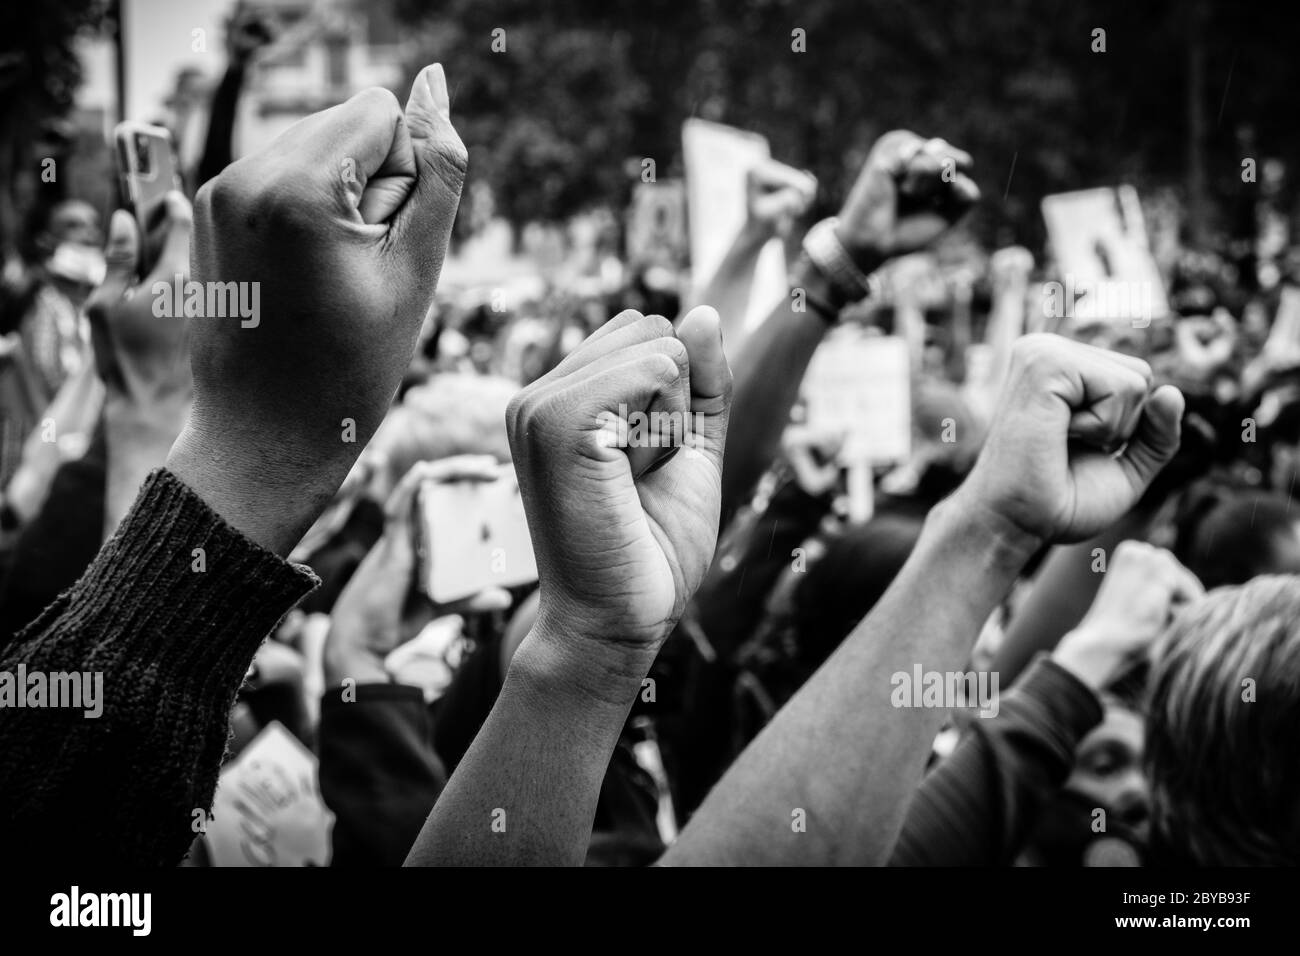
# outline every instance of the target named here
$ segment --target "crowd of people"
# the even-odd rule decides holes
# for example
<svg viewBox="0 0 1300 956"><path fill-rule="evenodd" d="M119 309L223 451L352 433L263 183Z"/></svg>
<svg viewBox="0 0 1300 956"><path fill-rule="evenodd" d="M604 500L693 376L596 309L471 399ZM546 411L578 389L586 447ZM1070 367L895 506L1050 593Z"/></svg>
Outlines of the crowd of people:
<svg viewBox="0 0 1300 956"><path fill-rule="evenodd" d="M232 162L229 143L238 72L219 86L204 160L147 235L120 209L103 229L92 206L67 200L32 225L27 267L7 273L3 301L4 468L0 531L0 673L103 675L103 714L32 704L26 686L0 687L0 830L10 853L154 866L207 863L203 829L223 766L275 721L316 754L333 865L575 864L1262 865L1300 862L1300 515L1289 515L1300 463L1300 312L1287 263L1188 253L1173 267L1170 314L1150 323L1050 322L1032 256L1017 246L978 256L939 306L911 294L978 195L968 154L943 140L895 130L876 141L836 216L798 233L817 186L774 162L750 172L748 221L715 274L687 293L597 247L586 284L505 308L437 292L467 167L441 66L420 73L405 106L375 89L298 123L267 148ZM807 417L800 390L814 351L843 325L907 338L912 356L913 454L877 471L870 519L851 515L839 435ZM512 464L524 505L539 581L437 604L423 586L415 497L428 484L490 480ZM201 283L256 283L258 322L211 316L158 318L151 287L181 274ZM786 294L755 327L743 323L761 247L775 235L798 247ZM651 441L608 424L651 412ZM931 696L929 676L969 675Z"/></svg>

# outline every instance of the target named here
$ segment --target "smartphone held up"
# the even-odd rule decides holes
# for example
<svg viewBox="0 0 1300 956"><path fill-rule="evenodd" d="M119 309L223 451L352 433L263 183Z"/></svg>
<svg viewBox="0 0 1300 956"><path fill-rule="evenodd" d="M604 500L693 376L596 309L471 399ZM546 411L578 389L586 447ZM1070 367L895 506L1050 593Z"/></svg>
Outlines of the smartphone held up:
<svg viewBox="0 0 1300 956"><path fill-rule="evenodd" d="M499 466L494 478L487 480L476 478L448 481L429 479L422 484L416 496L417 549L421 587L435 604L444 605L468 598L488 588L511 588L536 582L538 574L521 495L512 466Z"/></svg>
<svg viewBox="0 0 1300 956"><path fill-rule="evenodd" d="M142 276L151 269L161 250L163 235L162 225L163 209L167 193L181 188L173 142L170 132L162 127L124 120L115 127L114 139L122 205L131 212L136 221L143 245L139 271Z"/></svg>

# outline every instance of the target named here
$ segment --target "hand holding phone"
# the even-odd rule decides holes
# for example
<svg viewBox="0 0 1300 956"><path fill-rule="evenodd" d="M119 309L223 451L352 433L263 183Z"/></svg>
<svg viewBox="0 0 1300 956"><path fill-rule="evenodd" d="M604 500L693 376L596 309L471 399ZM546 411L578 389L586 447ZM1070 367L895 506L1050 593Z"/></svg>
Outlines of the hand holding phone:
<svg viewBox="0 0 1300 956"><path fill-rule="evenodd" d="M159 227L163 220L165 198L168 192L181 189L171 133L163 127L125 121L117 125L114 135L122 203L135 217L143 244L139 261L139 274L142 278L151 270L161 250L164 232Z"/></svg>
<svg viewBox="0 0 1300 956"><path fill-rule="evenodd" d="M417 495L417 528L421 583L426 594L438 605L450 604L490 588L510 588L535 582L538 574L522 500L512 466L502 464L485 476L446 480L425 480Z"/></svg>

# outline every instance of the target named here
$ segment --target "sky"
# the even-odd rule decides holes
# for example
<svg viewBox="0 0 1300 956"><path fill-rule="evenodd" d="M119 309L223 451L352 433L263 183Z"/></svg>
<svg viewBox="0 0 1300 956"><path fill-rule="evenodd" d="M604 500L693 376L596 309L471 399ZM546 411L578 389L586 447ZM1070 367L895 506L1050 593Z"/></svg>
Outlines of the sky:
<svg viewBox="0 0 1300 956"><path fill-rule="evenodd" d="M150 120L162 109L162 103L173 87L176 74L182 67L193 66L210 75L217 75L224 66L224 35L222 25L225 17L234 5L234 0L122 0L127 68L127 119ZM194 51L195 30L203 30L206 52Z"/></svg>

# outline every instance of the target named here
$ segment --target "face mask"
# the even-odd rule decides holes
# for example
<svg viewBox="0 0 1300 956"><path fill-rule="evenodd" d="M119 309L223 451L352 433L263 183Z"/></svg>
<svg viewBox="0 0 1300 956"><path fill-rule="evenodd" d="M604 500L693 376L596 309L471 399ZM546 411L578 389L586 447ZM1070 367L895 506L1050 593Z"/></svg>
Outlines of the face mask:
<svg viewBox="0 0 1300 956"><path fill-rule="evenodd" d="M57 277L94 288L103 282L106 271L105 259L101 249L79 243L61 242L46 263L48 271Z"/></svg>

